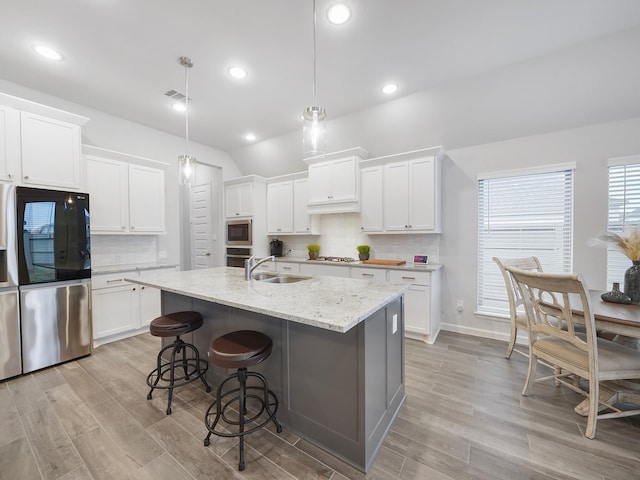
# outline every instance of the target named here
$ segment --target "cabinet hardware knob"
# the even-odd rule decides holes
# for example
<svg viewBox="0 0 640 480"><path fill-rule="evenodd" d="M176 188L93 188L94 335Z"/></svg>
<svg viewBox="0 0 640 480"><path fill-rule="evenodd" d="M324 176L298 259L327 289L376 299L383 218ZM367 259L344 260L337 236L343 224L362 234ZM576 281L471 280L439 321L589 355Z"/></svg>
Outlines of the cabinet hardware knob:
<svg viewBox="0 0 640 480"><path fill-rule="evenodd" d="M136 290L135 286L133 289L132 287L132 291L135 291Z"/></svg>
<svg viewBox="0 0 640 480"><path fill-rule="evenodd" d="M210 252L205 252L207 253L204 255L209 256L211 255Z"/></svg>
<svg viewBox="0 0 640 480"><path fill-rule="evenodd" d="M8 178L13 179L14 177L15 176L11 173L9 173L8 176Z"/></svg>
<svg viewBox="0 0 640 480"><path fill-rule="evenodd" d="M29 176L26 175L22 178L25 180L29 180Z"/></svg>
<svg viewBox="0 0 640 480"><path fill-rule="evenodd" d="M132 231L133 229L134 231L135 227L133 225L130 227Z"/></svg>

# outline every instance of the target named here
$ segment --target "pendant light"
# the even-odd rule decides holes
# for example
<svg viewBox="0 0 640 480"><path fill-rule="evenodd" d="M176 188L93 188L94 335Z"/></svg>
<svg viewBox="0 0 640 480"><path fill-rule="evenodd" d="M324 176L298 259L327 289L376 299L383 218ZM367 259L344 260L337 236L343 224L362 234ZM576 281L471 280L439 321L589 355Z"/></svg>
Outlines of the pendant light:
<svg viewBox="0 0 640 480"><path fill-rule="evenodd" d="M303 112L303 159L320 156L324 156L326 152L326 112L323 108L316 106L316 1L313 0L313 105L306 108Z"/></svg>
<svg viewBox="0 0 640 480"><path fill-rule="evenodd" d="M193 63L191 59L183 56L179 58L180 65L184 66L185 74L185 139L186 143L185 150L185 154L178 156L181 174L182 184L187 186L191 186L191 177L195 166L196 160L195 158L189 155L189 101L188 78L188 69L192 67Z"/></svg>

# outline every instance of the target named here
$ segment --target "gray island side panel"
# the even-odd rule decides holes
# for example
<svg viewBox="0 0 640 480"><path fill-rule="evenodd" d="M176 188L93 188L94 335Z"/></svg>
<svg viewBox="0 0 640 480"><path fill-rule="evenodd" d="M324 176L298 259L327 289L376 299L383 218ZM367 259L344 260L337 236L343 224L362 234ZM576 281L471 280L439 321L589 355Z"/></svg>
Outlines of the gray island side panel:
<svg viewBox="0 0 640 480"><path fill-rule="evenodd" d="M205 358L212 339L234 330L249 329L261 331L270 336L275 344L270 358L251 369L266 375L271 390L277 395L280 402L278 418L288 428L315 444L365 472L369 469L405 397L404 386L404 341L403 296L394 299L346 332L342 333L170 292L162 291L163 314L188 309L201 312L205 320L203 326L191 334L193 342ZM231 371L211 365L206 377L215 387Z"/></svg>

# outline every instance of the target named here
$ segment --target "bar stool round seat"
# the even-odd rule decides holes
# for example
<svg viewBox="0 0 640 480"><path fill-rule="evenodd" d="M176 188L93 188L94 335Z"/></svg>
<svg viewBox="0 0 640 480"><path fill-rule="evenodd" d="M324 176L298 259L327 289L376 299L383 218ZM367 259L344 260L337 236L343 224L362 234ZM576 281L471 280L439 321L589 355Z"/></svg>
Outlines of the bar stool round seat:
<svg viewBox="0 0 640 480"><path fill-rule="evenodd" d="M267 379L258 372L247 371L247 368L257 365L270 356L273 345L271 338L260 332L249 330L241 330L228 333L213 340L209 350L209 359L215 366L237 370L229 375L218 385L216 399L209 407L205 415L205 424L209 432L204 441L204 445L209 446L211 434L223 437L239 437L239 471L245 470L244 442L244 436L263 428L270 422L274 422L278 434L283 430L277 419L278 400L274 393L269 389ZM238 388L223 391L224 385L233 380L238 381ZM258 385L247 385L247 378L256 378ZM247 405L248 398L254 400L248 405L255 410L249 415ZM221 418L227 424L223 430L218 424ZM244 428L251 423L251 429ZM233 431L236 426L238 431Z"/></svg>
<svg viewBox="0 0 640 480"><path fill-rule="evenodd" d="M151 388L146 399L151 400L154 389L168 389L168 401L166 415L170 415L174 388L180 387L199 379L201 380L205 387L207 392L211 392L211 388L206 381L205 375L208 369L208 364L206 360L200 358L199 352L195 346L183 341L180 336L196 330L203 325L203 317L199 312L191 311L182 311L163 315L154 319L150 324L150 335L163 338L176 336L174 342L163 347L157 355L157 367L147 376L147 384ZM164 352L169 352L169 361L163 361ZM189 357L186 352L190 352Z"/></svg>

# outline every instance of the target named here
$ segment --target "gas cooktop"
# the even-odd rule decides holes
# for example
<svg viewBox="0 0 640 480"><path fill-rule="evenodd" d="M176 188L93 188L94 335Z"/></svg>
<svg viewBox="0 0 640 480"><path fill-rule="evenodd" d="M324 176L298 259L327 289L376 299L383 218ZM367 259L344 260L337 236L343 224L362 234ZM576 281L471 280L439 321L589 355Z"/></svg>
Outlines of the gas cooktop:
<svg viewBox="0 0 640 480"><path fill-rule="evenodd" d="M330 262L343 262L347 263L352 262L356 262L357 260L351 257L347 257L327 256L320 256L316 259L309 259L309 261Z"/></svg>

